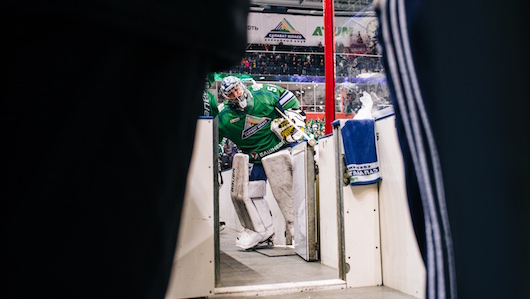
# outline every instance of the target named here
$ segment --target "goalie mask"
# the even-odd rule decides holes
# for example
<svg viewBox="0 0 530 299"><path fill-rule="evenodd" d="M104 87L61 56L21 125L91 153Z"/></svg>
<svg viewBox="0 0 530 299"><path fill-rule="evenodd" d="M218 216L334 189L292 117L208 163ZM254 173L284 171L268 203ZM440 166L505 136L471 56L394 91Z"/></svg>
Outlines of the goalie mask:
<svg viewBox="0 0 530 299"><path fill-rule="evenodd" d="M237 109L244 109L247 105L247 99L252 96L248 90L245 85L239 78L232 76L226 76L222 81L220 91L222 96L229 101L229 105Z"/></svg>

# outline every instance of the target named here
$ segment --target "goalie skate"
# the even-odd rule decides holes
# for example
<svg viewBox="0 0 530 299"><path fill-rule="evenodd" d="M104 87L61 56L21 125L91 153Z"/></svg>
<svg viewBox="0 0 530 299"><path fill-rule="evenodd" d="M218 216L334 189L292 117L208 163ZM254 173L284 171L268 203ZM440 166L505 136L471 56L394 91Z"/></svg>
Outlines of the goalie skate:
<svg viewBox="0 0 530 299"><path fill-rule="evenodd" d="M274 247L274 243L273 240L274 234L267 239L267 240L259 242L259 243L254 246L250 248L246 249L246 251L251 251L261 249L267 249L272 248Z"/></svg>

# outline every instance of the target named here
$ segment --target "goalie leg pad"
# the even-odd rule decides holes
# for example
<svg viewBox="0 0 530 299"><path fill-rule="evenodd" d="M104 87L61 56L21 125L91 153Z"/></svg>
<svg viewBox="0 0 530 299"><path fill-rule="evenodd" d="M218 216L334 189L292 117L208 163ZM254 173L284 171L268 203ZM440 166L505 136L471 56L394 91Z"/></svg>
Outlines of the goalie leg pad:
<svg viewBox="0 0 530 299"><path fill-rule="evenodd" d="M286 242L288 245L292 244L292 234L294 231L294 209L293 186L293 178L292 173L293 161L290 152L286 149L267 156L262 159L262 163L266 172L272 192L285 219L286 225Z"/></svg>
<svg viewBox="0 0 530 299"><path fill-rule="evenodd" d="M232 171L231 186L230 193L233 204L237 215L239 219L242 226L249 229L254 230L254 228L251 220L246 209L245 199L249 199L248 192L248 177L249 157L245 154L239 153L233 156Z"/></svg>
<svg viewBox="0 0 530 299"><path fill-rule="evenodd" d="M272 215L269 207L267 201L263 198L266 193L266 181L248 181L248 172L249 160L248 155L239 153L234 156L232 167L231 197L240 222L244 229L237 238L236 245L244 249L248 249L269 238L274 234Z"/></svg>
<svg viewBox="0 0 530 299"><path fill-rule="evenodd" d="M266 181L250 181L249 184L249 195L254 206L259 216L258 219L250 217L255 228L260 228L255 231L263 234L260 242L264 241L271 237L274 233L272 213L269 206L267 200L263 198L266 194Z"/></svg>

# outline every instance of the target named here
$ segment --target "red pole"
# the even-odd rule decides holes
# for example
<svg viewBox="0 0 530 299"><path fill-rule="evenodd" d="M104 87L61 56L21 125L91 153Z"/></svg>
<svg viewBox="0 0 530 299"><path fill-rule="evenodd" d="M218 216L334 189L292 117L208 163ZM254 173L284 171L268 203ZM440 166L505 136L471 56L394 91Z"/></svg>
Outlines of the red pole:
<svg viewBox="0 0 530 299"><path fill-rule="evenodd" d="M334 35L335 31L334 20L334 0L323 0L324 34L325 45L324 49L325 67L325 134L329 134L332 133L332 129L331 124L335 119L335 67L334 58L335 48Z"/></svg>

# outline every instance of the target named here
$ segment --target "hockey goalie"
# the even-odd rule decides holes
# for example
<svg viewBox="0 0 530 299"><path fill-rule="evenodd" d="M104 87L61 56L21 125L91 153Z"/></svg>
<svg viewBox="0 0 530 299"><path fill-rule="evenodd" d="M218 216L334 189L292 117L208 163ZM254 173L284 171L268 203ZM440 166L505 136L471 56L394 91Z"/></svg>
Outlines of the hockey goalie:
<svg viewBox="0 0 530 299"><path fill-rule="evenodd" d="M219 138L229 138L243 152L234 155L232 163L231 198L243 229L236 238L236 245L246 250L265 245L272 245L274 233L273 221L271 211L265 198L268 181L274 197L285 219L286 225L286 244L292 244L294 227L292 161L290 147L303 139L303 131L305 127L305 113L299 109L299 101L292 92L281 87L271 84L253 84L248 87L238 77L228 76L223 79L220 90L224 103L219 104Z"/></svg>

